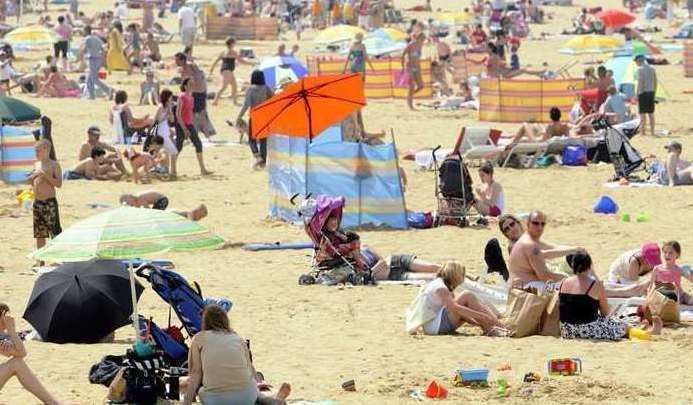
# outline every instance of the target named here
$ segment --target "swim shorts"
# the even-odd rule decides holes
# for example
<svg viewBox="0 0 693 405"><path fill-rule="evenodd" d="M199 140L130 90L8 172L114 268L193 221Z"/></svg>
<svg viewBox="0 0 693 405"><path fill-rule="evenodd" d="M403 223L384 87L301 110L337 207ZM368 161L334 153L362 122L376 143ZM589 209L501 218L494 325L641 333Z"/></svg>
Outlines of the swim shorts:
<svg viewBox="0 0 693 405"><path fill-rule="evenodd" d="M167 197L161 197L152 205L152 209L162 210L166 209L169 203L169 201Z"/></svg>
<svg viewBox="0 0 693 405"><path fill-rule="evenodd" d="M654 113L655 109L655 92L643 92L638 95L638 99L639 113L642 114Z"/></svg>
<svg viewBox="0 0 693 405"><path fill-rule="evenodd" d="M416 257L417 256L405 254L396 254L390 256L390 270L389 274L388 279L394 281L402 281L405 273L410 271L411 266Z"/></svg>
<svg viewBox="0 0 693 405"><path fill-rule="evenodd" d="M43 201L37 200L33 202L33 218L34 238L51 238L56 236L62 232L59 216L58 203L55 198L50 198Z"/></svg>

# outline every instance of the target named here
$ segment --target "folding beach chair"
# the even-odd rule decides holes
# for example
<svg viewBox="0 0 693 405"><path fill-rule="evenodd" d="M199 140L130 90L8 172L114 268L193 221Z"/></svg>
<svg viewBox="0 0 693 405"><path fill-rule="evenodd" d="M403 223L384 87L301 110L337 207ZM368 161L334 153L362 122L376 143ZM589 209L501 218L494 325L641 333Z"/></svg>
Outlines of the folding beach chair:
<svg viewBox="0 0 693 405"><path fill-rule="evenodd" d="M475 161L488 160L493 162L497 161L499 156L505 149L495 144L502 133L498 130L484 127L463 127L453 149L453 153L459 153L461 157L467 161Z"/></svg>

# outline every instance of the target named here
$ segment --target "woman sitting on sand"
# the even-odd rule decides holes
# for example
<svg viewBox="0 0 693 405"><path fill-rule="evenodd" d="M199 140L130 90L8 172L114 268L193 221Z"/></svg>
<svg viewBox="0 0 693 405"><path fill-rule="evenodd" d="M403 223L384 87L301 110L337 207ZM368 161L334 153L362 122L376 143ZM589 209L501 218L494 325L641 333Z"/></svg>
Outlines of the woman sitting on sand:
<svg viewBox="0 0 693 405"><path fill-rule="evenodd" d="M446 262L442 267L434 280L423 287L407 311L406 320L406 328L409 333L414 334L421 328L426 335L440 335L453 333L465 322L481 327L486 336L507 336L507 331L500 326L499 315L494 308L483 303L471 292L465 291L455 297L454 293L455 289L463 284L465 279L465 267L456 262Z"/></svg>
<svg viewBox="0 0 693 405"><path fill-rule="evenodd" d="M640 281L640 277L650 274L656 265L661 264L661 254L659 246L655 243L646 243L641 248L624 252L611 264L607 279L608 296L613 297L629 297L645 295L647 288L650 283L650 278L644 281Z"/></svg>
<svg viewBox="0 0 693 405"><path fill-rule="evenodd" d="M69 80L60 72L58 70L57 66L53 65L49 69L49 74L40 89L35 96L38 97L55 97L59 98L68 97L79 97L79 88L75 83Z"/></svg>
<svg viewBox="0 0 693 405"><path fill-rule="evenodd" d="M481 215L495 217L500 216L505 207L505 199L502 186L493 179L494 171L492 162L485 162L479 169L479 175L482 185L475 189L477 196L475 200L475 206Z"/></svg>
<svg viewBox="0 0 693 405"><path fill-rule="evenodd" d="M202 330L192 338L188 357L189 377L181 380L181 387L185 393L183 404L190 405L198 394L198 388L200 398L203 405L248 404L263 403L283 404L290 393L290 385L284 382L274 398L263 397L258 391L255 371L246 341L230 328L227 314L220 306L212 304L206 307L202 315Z"/></svg>
<svg viewBox="0 0 693 405"><path fill-rule="evenodd" d="M572 254L565 257L575 275L563 280L559 288L559 304L561 336L565 339L586 339L609 340L620 340L627 337L630 328L627 324L615 319L608 318L609 308L606 290L601 282L592 277L592 260L589 254L585 253ZM655 318L655 326L651 329L651 334L659 334L662 326L660 321Z"/></svg>
<svg viewBox="0 0 693 405"><path fill-rule="evenodd" d="M17 378L22 387L32 394L43 403L50 405L58 405L61 403L47 391L24 360L27 352L22 340L18 335L16 330L14 318L9 315L9 308L6 304L0 303L0 355L11 358L7 361L0 364L0 392L6 382L13 377Z"/></svg>

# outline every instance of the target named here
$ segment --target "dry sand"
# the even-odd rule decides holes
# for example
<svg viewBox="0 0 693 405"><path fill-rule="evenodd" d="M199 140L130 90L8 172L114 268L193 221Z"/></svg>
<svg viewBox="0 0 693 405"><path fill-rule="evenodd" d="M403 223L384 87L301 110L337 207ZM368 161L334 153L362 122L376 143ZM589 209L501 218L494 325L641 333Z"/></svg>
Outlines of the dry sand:
<svg viewBox="0 0 693 405"><path fill-rule="evenodd" d="M479 336L479 329L461 328L461 336L413 337L404 333L403 311L418 291L415 287L387 286L342 289L297 286L297 277L309 267L308 251L249 253L232 246L215 252L167 255L187 278L201 283L205 295L230 298L235 304L230 316L234 328L251 341L256 365L274 385L286 380L293 385L292 398L337 400L341 403L413 403L407 393L435 377L449 386L451 371L460 366L497 368L503 362L512 364L510 402L525 402L523 394L532 402L685 404L693 402L693 389L689 378L692 335L689 324L668 330L651 342L600 343L540 337L518 339L493 339ZM540 208L550 216L545 238L557 242L585 246L594 257L599 275L605 275L610 262L621 252L647 241L679 240L684 250L682 262L693 263L691 227L693 188L624 189L608 190L601 185L614 173L609 165L573 169L557 168L526 170L499 169L496 177L505 187L509 211L518 213ZM115 204L120 193L152 188L167 194L175 208L190 208L203 201L211 213L202 223L236 246L248 242L302 241L307 239L300 229L265 219L267 208L267 173L251 171L251 156L245 145L205 149L208 166L216 175L199 179L191 146L183 151L179 169L181 180L137 186L127 182L112 183L79 181L66 182L58 195L64 228L99 211L86 207L91 201ZM58 345L28 342L28 362L48 388L69 403L90 404L102 402L106 388L88 383L88 368L106 354L122 354L131 342L132 330L124 327L116 333L116 344ZM494 226L482 231L449 227L428 230L361 232L362 239L382 253L411 252L434 262L453 259L463 262L472 274L483 272L482 251L485 241L500 234ZM371 102L363 114L369 130L394 128L400 150L452 144L461 126L476 124L476 112L407 112L404 100ZM0 216L0 301L8 303L19 318L36 278L27 255L33 248L31 215L16 218ZM680 54L667 54L675 64L657 68L660 79L672 94L672 99L658 106L658 128L674 131L667 138L636 137L634 145L642 152L663 155L663 144L674 138L684 143L684 155L691 159L691 100L683 91L693 89L693 80L683 78ZM38 105L54 121L57 152L64 170L72 166L87 126L95 122L109 133L107 120L108 102L73 99L36 99L19 96ZM585 376L545 381L521 395L520 376L529 371L544 373L548 358L581 357ZM406 203L411 210L433 210L433 173L416 171L411 162L402 162L410 177ZM537 66L545 60L555 67L570 59L556 51L567 38L554 37L546 41L525 41L521 48L522 63ZM601 194L611 195L626 213L647 212L651 218L647 223L625 223L591 213L592 206ZM237 137L223 122L236 116L238 109L227 99L210 112L223 140ZM140 302L141 312L166 325L167 307L151 289L146 290ZM449 403L498 401L494 389L478 390L451 388ZM556 33L568 26L568 18L577 8L549 8L556 18L532 30ZM12 380L0 393L0 403L12 404L36 402ZM107 82L128 91L134 100L141 76L117 73ZM223 49L220 43L202 44L195 50L202 65L208 67L211 58ZM252 46L260 56L271 53L277 42L242 42L240 46ZM15 187L0 186L0 204L4 208L12 204ZM19 67L37 62L44 53L20 54ZM83 5L89 12L111 7L112 2L100 1ZM355 378L357 393L342 392L341 381ZM447 0L433 2L434 7L462 8ZM302 52L309 50L313 33L306 32ZM239 66L239 78L249 77L250 66ZM164 55L173 55L178 44L163 46ZM221 80L215 72L210 89L215 89ZM155 108L137 108L138 112L153 114ZM159 74L166 79L173 75L171 70ZM413 6L413 0L406 0L398 5ZM175 26L169 15L165 25ZM605 4L591 0L588 6ZM20 330L29 326L19 321ZM573 73L581 74L581 64ZM621 6L610 0L608 6Z"/></svg>

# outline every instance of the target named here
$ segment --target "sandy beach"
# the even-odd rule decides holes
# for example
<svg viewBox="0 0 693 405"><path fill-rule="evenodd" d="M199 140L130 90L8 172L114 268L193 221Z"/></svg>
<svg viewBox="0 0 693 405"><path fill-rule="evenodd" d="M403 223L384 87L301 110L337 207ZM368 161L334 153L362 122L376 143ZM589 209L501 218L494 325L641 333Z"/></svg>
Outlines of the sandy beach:
<svg viewBox="0 0 693 405"><path fill-rule="evenodd" d="M165 255L188 280L199 282L205 296L229 298L235 304L230 314L232 327L250 341L255 365L275 387L285 380L293 385L290 399L333 400L341 404L394 404L418 402L409 395L410 390L423 389L430 379L442 381L451 393L445 403L528 403L693 404L693 385L690 381L693 324L683 324L669 328L650 342L624 341L616 343L565 340L536 336L519 339L482 337L479 328L461 328L458 336L409 336L404 329L404 310L417 294L417 286L333 287L299 286L296 280L310 265L310 250L248 253L239 246L254 242L297 242L309 240L300 228L267 219L267 172L251 170L252 157L246 145L205 148L205 160L213 176L199 177L192 146L185 147L179 160L179 181L137 185L130 182L66 181L58 194L63 228L103 210L89 208L90 202L117 205L120 193L154 189L167 195L175 208L190 209L202 202L209 207L209 216L200 223L228 241L227 247L212 252ZM693 187L607 188L603 185L613 174L613 166L601 164L571 169L554 165L546 169L496 169L496 179L504 186L508 212L523 213L539 208L549 216L544 238L554 242L585 247L593 257L598 275L605 276L610 263L622 252L650 241L679 240L684 251L679 263L693 264ZM115 344L65 345L29 342L27 362L49 389L69 404L101 404L108 390L88 382L89 367L108 354L122 354L133 343L132 327L118 329ZM488 239L501 236L495 224L484 229L446 227L423 230L393 231L360 231L361 239L384 254L409 252L429 261L459 260L471 275L484 273L483 248ZM408 111L404 100L370 101L363 112L368 131L393 130L399 151L442 145L452 147L461 126L479 124L514 132L515 124L477 123L477 112ZM31 212L16 218L9 215L16 207L15 186L0 184L0 267L0 301L9 304L15 317L20 318L37 276L27 255L34 249ZM683 156L693 160L692 100L693 78L684 79L680 52L665 54L672 64L656 67L660 80L672 97L657 106L657 130L669 130L669 136L636 136L632 144L643 154L665 155L663 146L672 139L683 143ZM74 165L88 125L99 125L110 140L107 100L33 98L21 94L17 96L37 106L53 120L56 149L63 171ZM452 388L449 378L457 367L489 367L493 381L501 374L495 369L506 362L511 364L509 398L499 399L495 389ZM428 212L435 209L433 172L418 171L412 161L400 161L409 178L406 196L407 209ZM546 40L522 42L521 63L538 68L543 61L556 68L574 58L557 51L570 38L551 34ZM545 376L549 358L577 357L583 361L583 376L557 377L532 385L529 390L520 384L523 375L533 370ZM224 123L235 118L239 108L227 98L209 110L221 140L237 140L237 132ZM619 217L593 214L592 207L601 195L610 195L626 214L648 213L648 222L622 222ZM169 307L148 287L140 299L139 310L165 327ZM580 7L546 7L553 16L545 25L531 25L533 32L560 33ZM28 404L36 401L13 379L0 391L0 404ZM106 83L127 90L134 105L143 75L115 72ZM281 41L241 41L238 45L252 47L259 57L272 54L279 43L295 44L293 33L287 33ZM214 57L224 49L221 41L203 42L195 50L196 59L207 71ZM168 81L174 74L172 55L181 49L177 38L161 47L168 69L157 71L159 79ZM16 65L21 69L38 63L47 52L19 53ZM300 44L302 59L311 52L315 32L307 29ZM88 13L113 8L110 1L92 1L81 6ZM433 0L433 7L456 11L470 5L446 0ZM582 56L572 75L581 76L584 62L608 59L609 55ZM589 1L579 6L621 7L621 1ZM236 76L247 83L252 67L241 64ZM340 383L354 378L357 392L344 392ZM154 106L134 107L136 115L155 114ZM214 91L222 82L216 70L208 87ZM172 29L178 24L169 12L163 24ZM397 0L397 6L404 8L417 4L414 0ZM26 321L17 319L19 330L30 328ZM51 15L59 15L59 6L51 5ZM130 10L130 16L140 18L141 10ZM408 13L417 18L427 18L427 13ZM36 14L25 16L26 21L35 21ZM684 282L685 289L693 291L692 284Z"/></svg>

